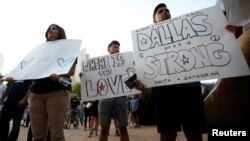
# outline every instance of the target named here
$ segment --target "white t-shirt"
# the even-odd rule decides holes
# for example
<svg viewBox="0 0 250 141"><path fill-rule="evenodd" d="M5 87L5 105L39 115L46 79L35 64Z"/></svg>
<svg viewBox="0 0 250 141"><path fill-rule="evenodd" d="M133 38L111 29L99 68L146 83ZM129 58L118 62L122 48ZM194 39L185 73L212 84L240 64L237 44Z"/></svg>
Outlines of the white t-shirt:
<svg viewBox="0 0 250 141"><path fill-rule="evenodd" d="M249 13L250 5L250 0L217 0L217 1L216 5L220 7L220 8L226 12L226 17L229 23L230 24L235 25L239 25L243 26L247 24L249 24L248 23L250 19L250 11Z"/></svg>

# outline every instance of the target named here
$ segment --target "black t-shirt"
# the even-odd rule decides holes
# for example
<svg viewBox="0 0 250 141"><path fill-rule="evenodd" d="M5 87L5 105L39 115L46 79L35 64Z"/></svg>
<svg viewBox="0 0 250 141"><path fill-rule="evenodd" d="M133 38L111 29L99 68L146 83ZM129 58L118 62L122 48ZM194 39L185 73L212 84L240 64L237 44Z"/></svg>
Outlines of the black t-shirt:
<svg viewBox="0 0 250 141"><path fill-rule="evenodd" d="M71 91L71 85L68 86L70 87L66 87L61 84L57 81L54 81L49 77L46 78L38 79L34 81L34 83L31 88L31 91L34 93L45 93L52 92L60 90L67 90Z"/></svg>
<svg viewBox="0 0 250 141"><path fill-rule="evenodd" d="M30 80L18 80L20 81L16 81L7 85L7 90L9 93L7 98L6 103L15 103L17 104L20 100L24 98L24 97L27 93L31 84L32 84L32 81Z"/></svg>
<svg viewBox="0 0 250 141"><path fill-rule="evenodd" d="M71 108L73 109L77 108L78 105L80 105L80 101L78 99L74 98L72 98L71 101Z"/></svg>
<svg viewBox="0 0 250 141"><path fill-rule="evenodd" d="M68 87L66 87L62 84L57 81L53 81L50 77L47 77L45 78L34 80L34 84L32 85L31 90L33 93L37 93L39 94L52 92L60 90L66 90L71 91L72 88L70 84ZM77 62L77 58L74 63L75 65ZM69 78L70 79L70 83L71 81L70 77L66 77ZM65 77L67 76L63 76Z"/></svg>

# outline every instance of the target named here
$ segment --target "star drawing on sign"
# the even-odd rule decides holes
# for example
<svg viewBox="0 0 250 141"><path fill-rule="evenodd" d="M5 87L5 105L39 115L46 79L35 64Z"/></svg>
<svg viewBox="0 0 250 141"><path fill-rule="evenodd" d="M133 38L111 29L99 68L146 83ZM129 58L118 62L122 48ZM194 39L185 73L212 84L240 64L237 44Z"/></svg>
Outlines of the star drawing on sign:
<svg viewBox="0 0 250 141"><path fill-rule="evenodd" d="M141 38L143 39L139 42L141 42L141 45L146 44L147 44L147 40L145 38Z"/></svg>
<svg viewBox="0 0 250 141"><path fill-rule="evenodd" d="M183 59L181 60L185 66L186 63L189 63L189 58L185 58L187 57L183 55Z"/></svg>
<svg viewBox="0 0 250 141"><path fill-rule="evenodd" d="M101 86L100 84L99 89L100 93L102 91L104 91L105 85L104 86L101 82Z"/></svg>

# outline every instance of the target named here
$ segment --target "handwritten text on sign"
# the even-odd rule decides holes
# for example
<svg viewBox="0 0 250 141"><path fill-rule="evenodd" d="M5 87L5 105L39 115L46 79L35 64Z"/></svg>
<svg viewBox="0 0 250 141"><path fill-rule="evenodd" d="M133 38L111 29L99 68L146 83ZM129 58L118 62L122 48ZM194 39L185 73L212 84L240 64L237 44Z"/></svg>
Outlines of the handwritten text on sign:
<svg viewBox="0 0 250 141"><path fill-rule="evenodd" d="M80 48L81 44L81 40L68 40L65 39L63 40L52 41L46 42L35 47L31 52L27 54L24 58L6 77L8 76L12 77L17 80L34 79L44 78L49 76L54 73L57 74L64 74L68 73L69 70L76 59L79 53Z"/></svg>
<svg viewBox="0 0 250 141"><path fill-rule="evenodd" d="M135 73L135 70L133 62L133 56L132 52L126 52L124 53L114 54L110 55L93 58L85 60L84 60L82 64L83 68L83 76L81 80L81 91L82 97L84 101L99 99L109 98L129 95L132 94L136 94L140 93L140 92L136 90L132 90L127 87L124 82Z"/></svg>
<svg viewBox="0 0 250 141"><path fill-rule="evenodd" d="M187 14L136 30L132 32L133 43L137 73L142 82L148 86L157 86L181 83L210 79L248 75L250 74L246 62L234 36L225 29L227 23L225 17L222 12L218 7L213 7Z"/></svg>

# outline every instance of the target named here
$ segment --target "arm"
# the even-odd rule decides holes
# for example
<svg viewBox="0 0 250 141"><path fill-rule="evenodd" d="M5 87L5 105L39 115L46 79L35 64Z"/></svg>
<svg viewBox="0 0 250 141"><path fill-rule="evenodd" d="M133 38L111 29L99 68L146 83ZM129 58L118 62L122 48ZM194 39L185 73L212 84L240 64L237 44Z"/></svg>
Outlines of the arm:
<svg viewBox="0 0 250 141"><path fill-rule="evenodd" d="M14 82L13 78L11 77L6 77L8 78L3 79L8 82L7 85L7 86L4 92L3 93L2 97L0 97L0 105L2 105L4 101L4 100L9 94L9 93L8 89L9 91L8 87L10 86L10 84Z"/></svg>
<svg viewBox="0 0 250 141"><path fill-rule="evenodd" d="M228 25L227 24L226 28L228 31L234 34L237 39L243 32L243 30L242 26ZM220 7L220 8L223 12L226 17L226 14L224 2L223 0L217 0L216 5Z"/></svg>
<svg viewBox="0 0 250 141"><path fill-rule="evenodd" d="M68 76L69 77L74 75L75 71L76 63L74 63L67 74L60 75L63 76Z"/></svg>
<svg viewBox="0 0 250 141"><path fill-rule="evenodd" d="M77 63L74 63L67 74L58 75L56 74L51 74L50 77L52 80L57 81L58 81L61 76L65 76L69 77L73 75L74 75L76 64Z"/></svg>
<svg viewBox="0 0 250 141"><path fill-rule="evenodd" d="M147 91L151 89L152 88L147 88L140 80L136 80L135 88L138 90L143 91Z"/></svg>
<svg viewBox="0 0 250 141"><path fill-rule="evenodd" d="M1 106L4 102L4 100L8 95L9 93L7 87L3 93L2 97L0 99L0 104Z"/></svg>
<svg viewBox="0 0 250 141"><path fill-rule="evenodd" d="M234 34L237 39L243 32L243 27L242 26L228 25L227 24L226 28L228 31Z"/></svg>
<svg viewBox="0 0 250 141"><path fill-rule="evenodd" d="M29 89L25 96L19 101L18 105L19 107L23 107L28 98L29 94L31 93L30 90L31 89Z"/></svg>

